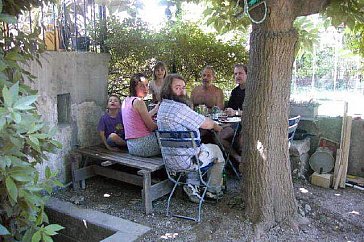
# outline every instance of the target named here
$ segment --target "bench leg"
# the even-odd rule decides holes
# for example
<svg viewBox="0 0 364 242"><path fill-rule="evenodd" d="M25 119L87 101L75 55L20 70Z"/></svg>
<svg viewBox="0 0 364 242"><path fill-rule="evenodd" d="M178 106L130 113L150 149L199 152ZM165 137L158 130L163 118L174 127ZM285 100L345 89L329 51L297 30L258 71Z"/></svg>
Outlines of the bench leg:
<svg viewBox="0 0 364 242"><path fill-rule="evenodd" d="M77 191L78 190L82 187L84 190L85 185L85 181L76 181L75 178L75 174L74 176L75 171L79 169L80 167L80 163L82 159L82 155L81 155L77 153L73 153L72 155L71 153L71 163L72 181L73 189Z"/></svg>
<svg viewBox="0 0 364 242"><path fill-rule="evenodd" d="M152 197L150 192L151 188L151 173L148 171L143 171L139 172L143 175L143 184L142 197L145 208L146 215L152 213L153 208L152 207Z"/></svg>

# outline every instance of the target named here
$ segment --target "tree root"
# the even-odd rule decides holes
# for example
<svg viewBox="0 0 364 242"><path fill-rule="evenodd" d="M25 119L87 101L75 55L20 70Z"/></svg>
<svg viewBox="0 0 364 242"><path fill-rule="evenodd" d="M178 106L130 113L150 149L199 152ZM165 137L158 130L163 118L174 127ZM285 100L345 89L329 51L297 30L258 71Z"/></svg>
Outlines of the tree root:
<svg viewBox="0 0 364 242"><path fill-rule="evenodd" d="M300 226L311 224L309 219L298 214L296 214L290 219L280 222L276 224L271 222L264 221L257 223L253 225L253 234L249 239L249 241L261 241L270 229L274 228L276 226L285 226L289 228L290 228L297 233L300 229Z"/></svg>

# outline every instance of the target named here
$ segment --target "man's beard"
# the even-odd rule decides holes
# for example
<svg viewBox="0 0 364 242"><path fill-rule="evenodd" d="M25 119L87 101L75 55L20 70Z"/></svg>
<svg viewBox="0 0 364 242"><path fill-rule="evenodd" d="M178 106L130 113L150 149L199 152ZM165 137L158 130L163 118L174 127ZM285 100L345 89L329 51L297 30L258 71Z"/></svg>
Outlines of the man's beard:
<svg viewBox="0 0 364 242"><path fill-rule="evenodd" d="M170 97L171 100L181 103L185 104L190 107L192 107L193 106L191 101L190 100L187 95L177 95L173 93L172 93Z"/></svg>

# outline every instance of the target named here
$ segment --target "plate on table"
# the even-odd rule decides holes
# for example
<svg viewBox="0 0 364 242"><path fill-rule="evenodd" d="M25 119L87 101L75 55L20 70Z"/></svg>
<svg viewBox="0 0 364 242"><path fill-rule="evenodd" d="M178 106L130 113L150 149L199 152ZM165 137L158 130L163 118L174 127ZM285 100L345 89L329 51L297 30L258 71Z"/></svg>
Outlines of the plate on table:
<svg viewBox="0 0 364 242"><path fill-rule="evenodd" d="M225 123L234 123L241 122L241 118L239 117L229 117L225 120L219 120L220 122Z"/></svg>

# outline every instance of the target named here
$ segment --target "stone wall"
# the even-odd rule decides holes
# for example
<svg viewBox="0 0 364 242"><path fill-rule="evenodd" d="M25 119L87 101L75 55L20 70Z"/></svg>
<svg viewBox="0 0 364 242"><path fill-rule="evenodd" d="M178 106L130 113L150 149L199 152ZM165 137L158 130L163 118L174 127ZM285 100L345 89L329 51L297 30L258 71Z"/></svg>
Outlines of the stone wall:
<svg viewBox="0 0 364 242"><path fill-rule="evenodd" d="M40 56L41 67L37 62L33 61L26 67L37 79L33 82L28 82L28 84L38 91L38 109L46 123L57 128L58 132L54 138L63 144L63 148L56 154L50 154L48 161L41 165L42 167L49 166L53 170L58 170L60 175L59 179L63 182L70 181L70 170L69 155L71 150L77 146L86 146L99 143L100 141L96 129L97 123L106 106L107 96L107 86L108 64L110 58L108 54L102 54L82 52L45 52ZM38 169L42 172L45 169Z"/></svg>

